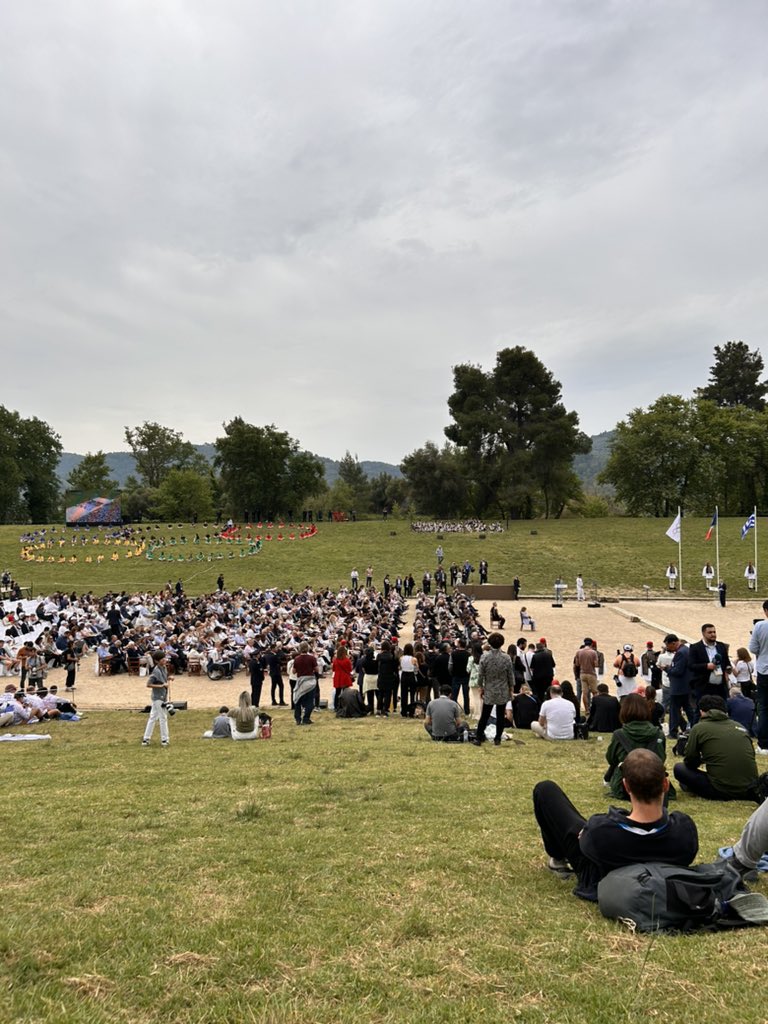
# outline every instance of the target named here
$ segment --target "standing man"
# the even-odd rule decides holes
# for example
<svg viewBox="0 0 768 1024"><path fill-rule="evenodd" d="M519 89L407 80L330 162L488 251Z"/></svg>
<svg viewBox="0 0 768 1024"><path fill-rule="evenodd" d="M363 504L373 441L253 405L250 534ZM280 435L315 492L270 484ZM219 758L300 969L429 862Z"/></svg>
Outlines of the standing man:
<svg viewBox="0 0 768 1024"><path fill-rule="evenodd" d="M754 591L756 588L756 583L757 575L756 570L751 560L747 565L744 572L744 576L747 581L748 589Z"/></svg>
<svg viewBox="0 0 768 1024"><path fill-rule="evenodd" d="M748 645L749 651L756 655L756 669L757 677L756 698L758 719L756 732L757 738L757 753L768 757L768 600L763 603L763 610L766 620L755 624Z"/></svg>
<svg viewBox="0 0 768 1024"><path fill-rule="evenodd" d="M463 636L457 640L457 645L450 654L449 667L451 678L451 696L453 701L457 701L460 691L463 696L464 715L469 715L470 711L469 690L469 652L467 648L467 643Z"/></svg>
<svg viewBox="0 0 768 1024"><path fill-rule="evenodd" d="M459 571L457 563L453 562L450 567L450 584L452 588L455 588L457 584Z"/></svg>
<svg viewBox="0 0 768 1024"><path fill-rule="evenodd" d="M483 702L482 711L478 724L474 744L480 746L485 738L485 730L494 707L496 711L496 733L493 745L499 746L505 723L505 711L507 702L511 699L515 681L512 661L508 655L501 650L505 640L501 633L493 632L488 637L489 650L485 651L480 659L478 672L479 694Z"/></svg>
<svg viewBox="0 0 768 1024"><path fill-rule="evenodd" d="M142 741L142 746L148 746L156 724L159 720L161 743L162 747L169 747L168 711L167 707L168 699L168 689L171 678L168 673L165 661L167 655L160 649L153 654L154 667L147 680L147 687L151 689L151 710Z"/></svg>
<svg viewBox="0 0 768 1024"><path fill-rule="evenodd" d="M303 640L299 647L299 654L295 657L293 668L297 678L293 696L294 702L294 716L297 725L311 725L311 714L314 707L315 693L319 671L317 660L315 656L309 652L309 643Z"/></svg>
<svg viewBox="0 0 768 1024"><path fill-rule="evenodd" d="M683 716L690 722L694 721L696 712L691 708L690 687L689 648L674 634L668 634L665 638L664 642L666 650L673 655L672 663L664 670L669 680L669 697L670 701L669 718L669 738L673 739L677 738L681 720Z"/></svg>
<svg viewBox="0 0 768 1024"><path fill-rule="evenodd" d="M366 571L366 579L365 583L366 589L370 589L373 585L373 567L369 565Z"/></svg>
<svg viewBox="0 0 768 1024"><path fill-rule="evenodd" d="M700 698L706 694L721 696L725 702L728 697L728 688L726 680L731 668L728 645L718 641L716 627L710 623L705 623L701 628L702 640L689 646L690 685L694 701L698 704Z"/></svg>
<svg viewBox="0 0 768 1024"><path fill-rule="evenodd" d="M576 585L577 601L585 601L585 596L583 578L581 573L579 573L576 578Z"/></svg>
<svg viewBox="0 0 768 1024"><path fill-rule="evenodd" d="M488 584L488 563L486 559L481 559L479 563L479 580L480 584Z"/></svg>
<svg viewBox="0 0 768 1024"><path fill-rule="evenodd" d="M351 584L351 588L353 592L357 591L359 587L359 573L356 567L350 573Z"/></svg>
<svg viewBox="0 0 768 1024"><path fill-rule="evenodd" d="M665 573L668 580L669 588L671 590L675 590L678 574L677 568L674 563L670 563Z"/></svg>
<svg viewBox="0 0 768 1024"><path fill-rule="evenodd" d="M715 573L714 569L708 560L702 568L702 576L705 582L705 589L709 591L712 589L712 580L714 579Z"/></svg>
<svg viewBox="0 0 768 1024"><path fill-rule="evenodd" d="M436 549L436 553L437 561L438 565L441 565L444 559L444 553L442 545L438 545Z"/></svg>
<svg viewBox="0 0 768 1024"><path fill-rule="evenodd" d="M516 574L512 582L513 591L513 599L518 600L521 587L521 582L518 576Z"/></svg>
<svg viewBox="0 0 768 1024"><path fill-rule="evenodd" d="M530 660L531 680L531 688L539 704L543 704L546 698L548 689L553 683L556 664L553 656L546 645L546 639L542 637L536 646L536 650Z"/></svg>
<svg viewBox="0 0 768 1024"><path fill-rule="evenodd" d="M584 639L583 645L576 653L574 657L574 671L578 673L581 684L581 694L584 707L585 715L589 715L592 696L597 693L597 684L598 658L593 646L593 641L589 637Z"/></svg>

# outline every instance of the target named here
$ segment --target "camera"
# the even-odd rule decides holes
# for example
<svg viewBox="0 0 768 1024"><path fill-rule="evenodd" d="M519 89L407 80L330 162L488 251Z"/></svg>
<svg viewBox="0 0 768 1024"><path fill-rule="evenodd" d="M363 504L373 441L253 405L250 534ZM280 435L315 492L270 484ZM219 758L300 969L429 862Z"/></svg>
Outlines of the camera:
<svg viewBox="0 0 768 1024"><path fill-rule="evenodd" d="M162 703L169 716L175 715L176 709L173 703L169 701Z"/></svg>

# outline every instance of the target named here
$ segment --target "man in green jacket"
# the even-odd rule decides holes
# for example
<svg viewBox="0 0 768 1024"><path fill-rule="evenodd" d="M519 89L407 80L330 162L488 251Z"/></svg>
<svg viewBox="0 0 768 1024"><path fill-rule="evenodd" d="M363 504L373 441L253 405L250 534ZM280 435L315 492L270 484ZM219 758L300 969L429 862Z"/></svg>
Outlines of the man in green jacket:
<svg viewBox="0 0 768 1024"><path fill-rule="evenodd" d="M765 779L758 780L754 748L746 730L728 717L725 701L718 695L704 695L699 704L701 719L691 731L686 744L683 762L675 765L674 775L684 790L709 800L754 800L761 803ZM699 769L700 764L706 768L706 772Z"/></svg>

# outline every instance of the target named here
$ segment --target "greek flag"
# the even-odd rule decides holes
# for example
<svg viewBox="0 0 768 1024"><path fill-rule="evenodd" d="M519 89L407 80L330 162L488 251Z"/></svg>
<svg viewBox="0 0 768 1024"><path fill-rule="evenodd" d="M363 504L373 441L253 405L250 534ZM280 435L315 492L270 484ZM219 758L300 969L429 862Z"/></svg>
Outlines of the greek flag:
<svg viewBox="0 0 768 1024"><path fill-rule="evenodd" d="M741 534L742 541L746 536L750 529L754 528L756 524L755 513L753 512L747 519L742 527Z"/></svg>

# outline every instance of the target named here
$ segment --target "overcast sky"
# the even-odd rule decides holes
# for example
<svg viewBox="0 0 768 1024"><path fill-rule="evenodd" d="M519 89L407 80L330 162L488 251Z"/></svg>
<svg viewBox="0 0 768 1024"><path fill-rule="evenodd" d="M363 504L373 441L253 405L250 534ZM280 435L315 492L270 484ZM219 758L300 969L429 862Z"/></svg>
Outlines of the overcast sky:
<svg viewBox="0 0 768 1024"><path fill-rule="evenodd" d="M123 427L151 419L180 430L193 442L213 441L234 414L256 424L274 423L317 454L397 461L430 438L442 444L454 364L472 361L490 369L499 348L519 344L532 348L563 384L564 399L589 434L610 428L631 409L670 391L686 394L706 382L715 344L739 338L768 357L768 94L765 1L593 0L292 0L20 0L0 6L0 309L2 317L2 405L50 422L68 451L124 450Z"/></svg>

